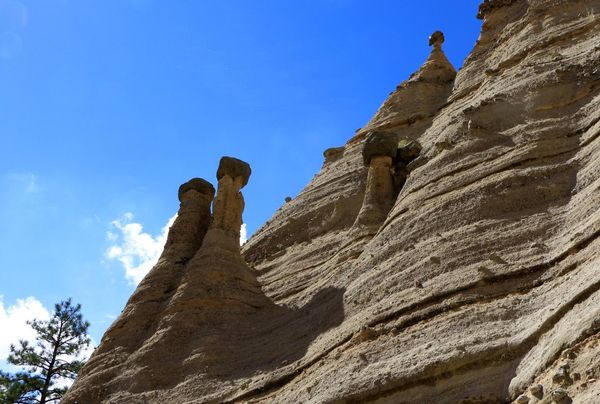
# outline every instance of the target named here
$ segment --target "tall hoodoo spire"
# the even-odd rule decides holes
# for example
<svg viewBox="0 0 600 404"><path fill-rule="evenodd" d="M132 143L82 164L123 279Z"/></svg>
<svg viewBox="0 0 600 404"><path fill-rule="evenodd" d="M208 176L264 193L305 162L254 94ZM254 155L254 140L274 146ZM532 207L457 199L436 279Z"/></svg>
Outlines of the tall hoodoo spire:
<svg viewBox="0 0 600 404"><path fill-rule="evenodd" d="M221 158L217 173L218 185L217 195L213 205L213 225L210 227L220 228L238 239L242 223L242 215L244 208L244 200L240 191L248 182L251 172L250 165L236 158L226 156Z"/></svg>
<svg viewBox="0 0 600 404"><path fill-rule="evenodd" d="M196 253L200 247L211 221L210 206L215 194L215 188L207 181L201 178L194 178L179 187L178 196L180 204L176 219L169 231L165 248L158 262L139 284L120 316L106 333L103 340L104 344L99 347L99 352L114 346L122 346L128 351L132 351L143 343L144 335L150 323L154 322L164 303L169 299L181 280L185 265Z"/></svg>
<svg viewBox="0 0 600 404"><path fill-rule="evenodd" d="M178 193L178 197L180 204L178 215L169 232L163 256L169 256L184 262L191 259L200 246L208 228L211 219L210 210L210 206L213 200L215 194L215 190L212 184L205 180L200 178L194 178L179 187Z"/></svg>
<svg viewBox="0 0 600 404"><path fill-rule="evenodd" d="M409 79L398 85L395 91L390 94L370 121L357 135L364 136L370 131L380 131L393 132L405 137L415 139L419 137L428 126L429 121L446 102L451 92L456 75L456 71L443 52L442 45L446 39L441 31L435 31L429 38L429 44L432 48L430 55L424 63Z"/></svg>
<svg viewBox="0 0 600 404"><path fill-rule="evenodd" d="M178 193L180 204L177 216L169 231L164 250L159 260L155 266L142 280L129 300L121 315L109 329L104 336L103 342L98 349L99 354L116 346L122 347L125 351L130 352L136 349L144 342L145 334L152 323L156 321L163 306L169 299L181 280L186 264L196 253L201 246L211 221L210 206L215 193L214 187L206 180L199 178L194 178L180 186Z"/></svg>
<svg viewBox="0 0 600 404"><path fill-rule="evenodd" d="M368 134L363 150L363 161L368 170L367 182L363 204L354 224L356 229L365 228L372 230L371 228L378 228L385 219L394 202L395 196L394 183L392 173L392 166L397 153L398 143L396 135L382 132L372 132Z"/></svg>
<svg viewBox="0 0 600 404"><path fill-rule="evenodd" d="M179 187L178 194L180 205L177 216L169 231L164 250L157 263L140 283L126 305L122 313L106 332L100 344L79 375L79 384L88 384L94 387L82 393L77 384L69 391L76 396L83 394L82 398L71 402L101 402L105 394L112 389L119 389L118 379L131 368L131 359L151 336L161 318L162 314L179 285L186 269L187 264L200 248L211 221L210 207L215 193L214 187L206 180L199 178L194 178ZM70 402L67 396L62 402Z"/></svg>
<svg viewBox="0 0 600 404"><path fill-rule="evenodd" d="M207 248L212 247L224 248L233 252L239 255L240 251L240 230L243 222L242 216L245 205L244 199L241 190L248 182L251 172L249 164L241 160L231 157L226 156L221 158L217 172L218 186L217 193L213 205L213 219L209 230L204 240L204 244Z"/></svg>

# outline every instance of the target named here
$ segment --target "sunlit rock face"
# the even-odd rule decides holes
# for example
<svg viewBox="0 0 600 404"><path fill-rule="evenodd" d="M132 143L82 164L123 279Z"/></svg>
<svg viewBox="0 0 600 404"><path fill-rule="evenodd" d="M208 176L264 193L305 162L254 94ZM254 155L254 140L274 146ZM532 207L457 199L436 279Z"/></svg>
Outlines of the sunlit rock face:
<svg viewBox="0 0 600 404"><path fill-rule="evenodd" d="M298 196L284 204L240 250L236 242L243 208L244 162L218 170L218 192L210 214L211 193L192 189L187 202L196 210L170 239L182 243L181 251L171 256L169 240L162 259L142 283L67 395L64 403L227 402L299 403L304 402L450 403L556 402L595 403L600 395L600 92L600 3L595 0L485 0L478 13L483 20L481 35L458 74L443 55L443 35L434 33L429 40L433 51L422 67L387 98L374 117L342 147L327 149L322 169ZM383 150L365 162L365 144L373 131L396 137L399 152ZM398 167L400 148L412 144L411 160ZM372 213L358 220L367 207Z"/></svg>

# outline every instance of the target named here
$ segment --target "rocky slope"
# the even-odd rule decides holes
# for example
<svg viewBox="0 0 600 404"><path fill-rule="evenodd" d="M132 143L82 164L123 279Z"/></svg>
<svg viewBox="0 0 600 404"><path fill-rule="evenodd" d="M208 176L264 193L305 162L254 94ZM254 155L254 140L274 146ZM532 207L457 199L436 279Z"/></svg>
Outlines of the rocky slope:
<svg viewBox="0 0 600 404"><path fill-rule="evenodd" d="M327 149L322 169L296 198L286 204L239 250L236 239L243 208L240 190L250 174L242 162L226 159L219 171L219 185L211 220L208 206L214 191L198 180L181 188L182 206L161 260L138 288L67 395L64 403L229 402L276 402L481 403L487 402L600 403L600 122L600 2L596 0L486 0L480 8L482 34L458 74L443 54L441 34L431 36L432 53L422 67L390 95L370 121L342 147ZM397 153L389 150L389 138L399 146Z"/></svg>

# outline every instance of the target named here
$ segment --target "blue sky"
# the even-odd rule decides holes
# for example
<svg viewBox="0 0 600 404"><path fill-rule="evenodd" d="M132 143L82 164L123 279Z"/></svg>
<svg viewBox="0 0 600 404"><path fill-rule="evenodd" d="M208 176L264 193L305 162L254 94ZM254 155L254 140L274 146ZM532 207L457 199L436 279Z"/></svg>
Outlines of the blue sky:
<svg viewBox="0 0 600 404"><path fill-rule="evenodd" d="M438 28L446 34L445 52L457 69L476 42L481 22L475 19L478 0L454 2L432 0L424 2L345 0L208 0L204 1L112 0L0 0L0 296L0 329L9 327L16 335L5 333L4 339L19 337L25 332L14 324L69 296L83 305L84 316L92 323L92 337L97 341L136 287L132 276L127 277L124 263L139 271L151 264L162 243L161 232L178 207L177 187L196 175L214 182L219 157L230 154L250 162L254 172L244 192L247 207L243 216L250 234L268 219L288 195L294 197L321 167L323 149L344 144L371 116L388 94L422 64L429 52L427 36ZM5 355L7 343L0 338L0 355Z"/></svg>

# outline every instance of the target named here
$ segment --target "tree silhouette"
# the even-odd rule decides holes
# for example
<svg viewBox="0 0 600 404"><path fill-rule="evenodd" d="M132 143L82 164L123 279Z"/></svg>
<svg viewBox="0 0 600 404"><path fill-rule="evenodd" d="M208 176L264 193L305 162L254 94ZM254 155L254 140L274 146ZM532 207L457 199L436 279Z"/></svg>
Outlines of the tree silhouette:
<svg viewBox="0 0 600 404"><path fill-rule="evenodd" d="M57 386L57 382L62 379L74 379L84 363L77 358L90 342L87 332L90 323L83 320L81 312L81 304L74 305L70 298L55 305L55 309L51 318L46 321L35 320L27 322L37 333L35 344L31 345L28 341L20 340L18 346L11 345L7 361L11 364L23 367L22 371L12 374L0 372L0 400L5 403L11 403L24 404L37 403L41 404L58 401L66 393L67 387Z"/></svg>

